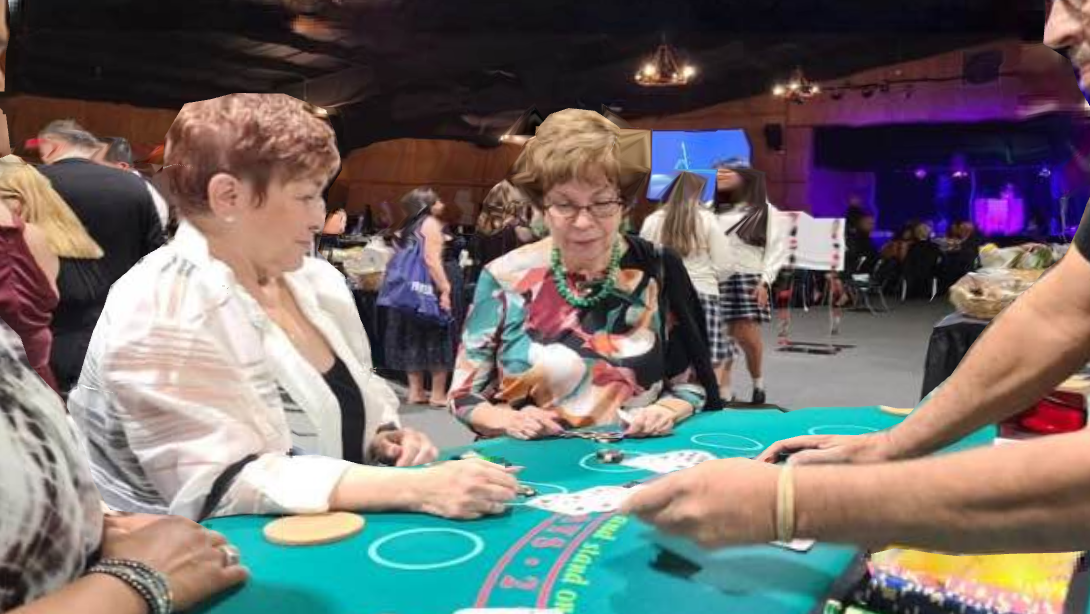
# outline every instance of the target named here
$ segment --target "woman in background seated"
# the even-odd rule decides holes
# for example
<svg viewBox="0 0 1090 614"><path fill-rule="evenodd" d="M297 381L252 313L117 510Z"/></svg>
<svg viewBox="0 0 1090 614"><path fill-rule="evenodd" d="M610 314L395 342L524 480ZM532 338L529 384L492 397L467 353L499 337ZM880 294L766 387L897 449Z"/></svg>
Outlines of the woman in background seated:
<svg viewBox="0 0 1090 614"><path fill-rule="evenodd" d="M338 208L327 216L325 223L318 238L317 252L328 260L330 259L328 256L334 248L340 247L340 238L346 231L348 217L346 211L342 208Z"/></svg>
<svg viewBox="0 0 1090 614"><path fill-rule="evenodd" d="M541 206L550 237L494 260L481 274L464 336L452 390L452 411L480 435L535 439L559 434L564 428L628 422L627 432L633 436L663 435L705 404L705 389L694 381L694 369L684 346L698 345L706 363L706 343L699 303L680 258L668 250L658 255L654 246L638 238L622 236L619 231L628 203L622 191L637 184L623 184L617 144L621 130L596 112L570 109L550 115L525 146L525 165L509 179Z"/></svg>
<svg viewBox="0 0 1090 614"><path fill-rule="evenodd" d="M482 208L476 223L475 238L476 247L474 257L478 266L482 268L494 260L514 250L539 238L532 229L534 209L528 195L505 179L493 187L483 201Z"/></svg>
<svg viewBox="0 0 1090 614"><path fill-rule="evenodd" d="M115 284L94 333L78 385L69 398L69 408L87 438L99 489L108 505L121 511L176 514L194 519L233 514L294 514L341 510L409 510L465 519L501 512L515 493L516 480L497 464L456 462L408 472L365 464L419 465L436 459L436 449L424 434L400 427L397 398L385 381L373 374L366 335L345 280L328 262L307 256L324 220L323 190L338 167L339 157L332 128L299 100L282 94L236 94L185 105L167 135L166 158L182 222L174 241L145 258Z"/></svg>
<svg viewBox="0 0 1090 614"><path fill-rule="evenodd" d="M67 422L63 404L31 369L16 334L0 320L0 432L0 500L4 515L0 527L0 552L4 553L0 583L0 611L12 614L143 614L185 610L198 602L246 579L247 571L238 565L237 551L227 545L223 537L182 518L156 520L105 517L86 460ZM150 597L161 600L162 610L156 610L131 584L121 578L132 565L142 569L130 577Z"/></svg>
<svg viewBox="0 0 1090 614"><path fill-rule="evenodd" d="M449 233L449 222L458 219L452 206L441 200L432 188L418 188L406 195L401 202L405 215L395 239L403 250L412 242L422 242L425 262L442 310L450 315L451 321L445 325L425 320L388 308L385 337L386 363L389 368L406 372L409 384L408 401L411 405L429 403L434 407L446 408L448 376L453 367L458 335L465 311L464 282L459 257L463 246L462 240ZM425 372L431 375L430 395L425 391Z"/></svg>
<svg viewBox="0 0 1090 614"><path fill-rule="evenodd" d="M49 364L53 339L50 323L58 301L57 282L61 257L77 260L95 260L103 257L103 251L90 236L76 215L52 187L49 181L32 166L15 156L10 155L0 159L0 251L4 256L0 261L0 317L18 333L33 368L54 391L61 392Z"/></svg>

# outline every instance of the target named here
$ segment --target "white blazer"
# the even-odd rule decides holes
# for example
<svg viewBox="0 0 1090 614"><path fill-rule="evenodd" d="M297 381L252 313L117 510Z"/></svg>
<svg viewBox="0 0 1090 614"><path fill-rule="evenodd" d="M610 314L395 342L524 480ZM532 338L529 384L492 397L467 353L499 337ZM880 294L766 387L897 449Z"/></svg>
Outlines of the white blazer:
<svg viewBox="0 0 1090 614"><path fill-rule="evenodd" d="M79 383L69 396L69 409L80 427L91 456L94 476L106 503L114 509L198 517L217 477L249 456L255 456L232 481L213 515L324 512L333 489L351 464L342 460L340 406L321 375L297 350L224 264L210 255L205 237L193 226L183 222L171 243L146 257L114 284L91 340ZM307 258L300 269L284 276L302 312L322 334L360 387L366 410L365 451L380 425L399 425L398 398L386 382L372 372L368 340L344 277L324 260ZM303 438L293 438L281 395L283 391L294 401L311 427ZM294 448L303 448L308 456L288 454Z"/></svg>

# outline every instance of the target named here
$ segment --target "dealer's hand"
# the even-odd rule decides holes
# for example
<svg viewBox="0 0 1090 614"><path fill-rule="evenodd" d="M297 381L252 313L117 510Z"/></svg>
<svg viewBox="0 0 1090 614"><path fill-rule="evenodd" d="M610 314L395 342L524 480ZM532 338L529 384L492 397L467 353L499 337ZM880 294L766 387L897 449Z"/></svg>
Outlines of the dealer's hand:
<svg viewBox="0 0 1090 614"><path fill-rule="evenodd" d="M848 463L870 463L894 460L896 456L888 432L884 431L865 435L807 435L783 440L773 444L759 455L756 460L764 462L775 462L780 453L790 454L789 462L793 464Z"/></svg>
<svg viewBox="0 0 1090 614"><path fill-rule="evenodd" d="M775 540L775 510L779 467L746 459L727 459L704 462L692 468L677 472L656 480L630 497L621 507L621 513L633 514L667 534L683 536L706 548L716 548L734 544L764 543Z"/></svg>
<svg viewBox="0 0 1090 614"><path fill-rule="evenodd" d="M676 414L670 409L660 405L652 405L636 412L625 431L625 436L634 438L664 436L671 433L675 424Z"/></svg>
<svg viewBox="0 0 1090 614"><path fill-rule="evenodd" d="M379 432L372 441L372 455L381 462L399 467L406 467L420 465L432 462L438 457L438 449L424 433L408 428Z"/></svg>
<svg viewBox="0 0 1090 614"><path fill-rule="evenodd" d="M558 417L552 412L531 406L527 406L517 410L510 410L510 414L506 417L504 429L505 434L513 438L524 440L530 440L559 435L564 429Z"/></svg>

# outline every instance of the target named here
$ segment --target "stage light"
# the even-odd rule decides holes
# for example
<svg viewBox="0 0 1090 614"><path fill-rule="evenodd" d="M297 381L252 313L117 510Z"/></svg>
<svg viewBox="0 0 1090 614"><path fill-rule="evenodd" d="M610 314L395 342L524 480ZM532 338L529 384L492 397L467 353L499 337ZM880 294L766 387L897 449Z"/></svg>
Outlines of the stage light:
<svg viewBox="0 0 1090 614"><path fill-rule="evenodd" d="M1037 175L1042 178L1046 178L1050 177L1052 173L1050 169L1047 167L1042 167Z"/></svg>
<svg viewBox="0 0 1090 614"><path fill-rule="evenodd" d="M915 177L919 180L925 180L928 174L926 169L922 168L918 168L915 172Z"/></svg>

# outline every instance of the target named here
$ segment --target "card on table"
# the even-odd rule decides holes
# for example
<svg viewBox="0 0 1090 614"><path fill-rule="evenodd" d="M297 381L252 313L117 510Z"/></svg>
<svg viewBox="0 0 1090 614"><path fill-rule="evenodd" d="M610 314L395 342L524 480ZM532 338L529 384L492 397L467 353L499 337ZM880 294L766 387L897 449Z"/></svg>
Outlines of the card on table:
<svg viewBox="0 0 1090 614"><path fill-rule="evenodd" d="M635 486L628 488L621 486L599 486L572 493L565 493L545 495L537 497L526 502L528 506L556 513L574 516L578 516L593 513L607 513L616 511L629 496L638 490L642 486Z"/></svg>
<svg viewBox="0 0 1090 614"><path fill-rule="evenodd" d="M775 541L770 543L771 545L799 552L807 552L812 549L815 544L815 540L800 539L796 539L789 542Z"/></svg>
<svg viewBox="0 0 1090 614"><path fill-rule="evenodd" d="M718 458L713 454L700 450L679 450L658 454L650 454L626 459L621 464L625 466L647 470L657 473L664 474L694 467L703 462Z"/></svg>
<svg viewBox="0 0 1090 614"><path fill-rule="evenodd" d="M562 614L562 611L558 609L544 609L524 607L516 607L514 608L471 608L458 610L453 614Z"/></svg>

